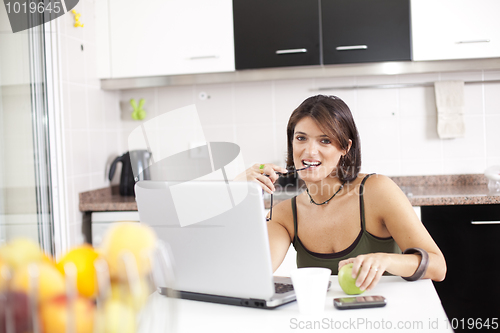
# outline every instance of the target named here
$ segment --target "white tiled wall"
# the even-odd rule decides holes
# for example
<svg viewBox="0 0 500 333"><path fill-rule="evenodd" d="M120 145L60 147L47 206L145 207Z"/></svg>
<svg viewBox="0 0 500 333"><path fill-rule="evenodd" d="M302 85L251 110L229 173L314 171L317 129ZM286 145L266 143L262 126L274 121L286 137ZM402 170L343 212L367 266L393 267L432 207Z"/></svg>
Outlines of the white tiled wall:
<svg viewBox="0 0 500 333"><path fill-rule="evenodd" d="M78 208L79 201L77 193L109 186L106 172L109 161L123 152L121 136L122 123L120 119L119 104L119 93L100 90L100 83L97 77L96 60L98 56L96 52L95 8L95 0L82 0L74 9L81 14L80 21L84 24L84 28L74 28L74 16L69 13L59 19L59 31L62 73L63 121L64 126L65 160L68 200L66 221L69 225L70 235L70 245L74 245L82 241L82 214Z"/></svg>
<svg viewBox="0 0 500 333"><path fill-rule="evenodd" d="M420 87L389 89L334 89L323 92L335 95L345 100L350 107L360 132L363 162L362 172L376 172L392 176L470 173L482 173L487 166L500 163L500 84L495 83L465 84L465 110L466 136L462 138L442 140L437 135L437 117L433 87ZM241 147L246 164L272 162L283 165L286 148L286 124L291 113L304 99L317 93L316 88L396 83L423 83L441 80L500 80L500 71L474 71L470 72L436 73L404 75L285 80L206 85L195 85L127 90L121 91L120 98L124 106L130 98L146 98L145 108L152 116L190 104L196 104L208 141L225 140L238 143ZM203 101L199 97L199 92L205 92L211 97ZM125 129L122 138L124 143L130 129ZM131 128L138 126L137 122L129 121Z"/></svg>

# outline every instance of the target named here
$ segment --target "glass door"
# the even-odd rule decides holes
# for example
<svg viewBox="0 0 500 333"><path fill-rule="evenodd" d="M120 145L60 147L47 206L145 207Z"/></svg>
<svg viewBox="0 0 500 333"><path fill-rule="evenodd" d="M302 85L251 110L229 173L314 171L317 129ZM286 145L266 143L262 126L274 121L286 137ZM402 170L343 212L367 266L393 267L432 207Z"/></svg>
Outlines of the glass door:
<svg viewBox="0 0 500 333"><path fill-rule="evenodd" d="M45 34L43 25L13 34L10 26L5 7L0 5L0 244L19 237L29 238L38 242L45 252L54 254L53 231L52 196L51 192L50 161L47 108L47 90L45 58Z"/></svg>

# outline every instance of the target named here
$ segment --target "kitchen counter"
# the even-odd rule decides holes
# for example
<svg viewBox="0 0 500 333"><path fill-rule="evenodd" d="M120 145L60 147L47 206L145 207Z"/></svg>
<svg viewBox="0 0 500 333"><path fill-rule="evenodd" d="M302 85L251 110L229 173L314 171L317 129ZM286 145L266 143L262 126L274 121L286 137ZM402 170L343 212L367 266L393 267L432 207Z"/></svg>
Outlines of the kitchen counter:
<svg viewBox="0 0 500 333"><path fill-rule="evenodd" d="M116 186L109 187L95 190L79 193L79 210L83 212L113 211L137 211L137 205L135 200L135 196L121 196L119 193L119 187Z"/></svg>
<svg viewBox="0 0 500 333"><path fill-rule="evenodd" d="M482 174L471 174L467 175L455 175L421 176L391 177L394 182L399 186L407 196L413 206L430 206L455 205L500 204L500 193L494 193L490 192L487 185L488 181L486 177Z"/></svg>
<svg viewBox="0 0 500 333"><path fill-rule="evenodd" d="M494 204L500 204L500 193L490 193L487 186L487 178L482 174L471 174L467 175L448 175L426 176L410 176L390 177L404 192L413 206L459 205ZM81 212L98 211L132 211L137 210L137 205L134 196L124 197L119 195L117 186L116 186L80 193L80 199L79 208ZM292 189L290 188L285 191L277 191L274 196L273 205L290 198L302 192L302 189ZM265 194L264 199L266 208L270 207L270 196Z"/></svg>
<svg viewBox="0 0 500 333"><path fill-rule="evenodd" d="M414 206L464 205L493 204L500 204L500 193L493 194L488 190L486 177L482 174L471 174L469 175L448 175L426 176L411 176L389 177L403 190L413 207ZM279 192L274 195L273 205L301 193L304 190L295 189L287 191ZM267 209L270 205L270 194L264 194Z"/></svg>

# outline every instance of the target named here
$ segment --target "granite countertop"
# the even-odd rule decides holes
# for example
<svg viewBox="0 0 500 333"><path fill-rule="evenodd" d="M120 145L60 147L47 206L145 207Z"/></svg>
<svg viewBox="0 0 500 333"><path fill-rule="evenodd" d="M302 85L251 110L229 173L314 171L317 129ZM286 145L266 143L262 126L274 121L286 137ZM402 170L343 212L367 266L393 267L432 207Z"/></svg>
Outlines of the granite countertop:
<svg viewBox="0 0 500 333"><path fill-rule="evenodd" d="M466 175L448 175L426 176L410 176L390 177L404 192L413 206L455 205L500 204L500 193L493 194L489 192L487 185L487 178L482 174L470 174ZM132 211L137 210L137 205L134 196L122 197L118 192L118 186L114 186L101 189L80 193L80 199L79 208L81 212L96 211ZM275 193L273 201L273 206L281 201L288 199L303 191L299 189L288 189L290 190ZM266 209L270 207L270 199L269 195L264 195Z"/></svg>
<svg viewBox="0 0 500 333"><path fill-rule="evenodd" d="M119 187L116 186L109 187L95 190L79 193L79 210L83 212L102 211L137 211L137 204L135 200L135 196L121 196L119 193Z"/></svg>
<svg viewBox="0 0 500 333"><path fill-rule="evenodd" d="M451 175L390 177L404 192L413 206L457 205L494 204L500 204L500 193L493 193L489 191L487 178L482 174L470 174L466 175Z"/></svg>
<svg viewBox="0 0 500 333"><path fill-rule="evenodd" d="M489 192L487 185L487 178L482 174L470 174L468 175L448 175L426 176L411 176L389 177L403 190L413 207L414 206L459 205L496 204L500 204L500 193L493 194ZM290 198L304 191L296 188L295 190L285 191L287 193L278 193L274 195L273 205ZM266 193L264 196L266 209L270 207L270 195Z"/></svg>

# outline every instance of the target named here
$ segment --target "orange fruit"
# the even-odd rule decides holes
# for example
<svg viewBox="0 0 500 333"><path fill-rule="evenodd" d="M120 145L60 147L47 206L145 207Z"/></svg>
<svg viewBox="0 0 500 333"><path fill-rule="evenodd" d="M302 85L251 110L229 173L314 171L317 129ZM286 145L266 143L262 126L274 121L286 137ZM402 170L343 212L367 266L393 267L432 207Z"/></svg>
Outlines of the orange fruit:
<svg viewBox="0 0 500 333"><path fill-rule="evenodd" d="M50 264L55 265L55 262L53 258L49 255L45 253L43 253L42 256L41 261L46 262Z"/></svg>
<svg viewBox="0 0 500 333"><path fill-rule="evenodd" d="M57 269L63 274L65 274L65 265L69 263L74 263L76 270L77 288L80 295L87 297L94 297L96 294L98 289L97 284L96 271L94 266L94 262L99 256L97 252L90 245L86 244L71 249L56 265Z"/></svg>
<svg viewBox="0 0 500 333"><path fill-rule="evenodd" d="M78 333L93 333L95 307L91 300L81 297L76 298L72 307L65 295L53 299L43 304L40 309L40 318L43 330L43 332L50 333L63 333L70 332L68 325L69 311L74 311L74 323L75 327L73 332Z"/></svg>

